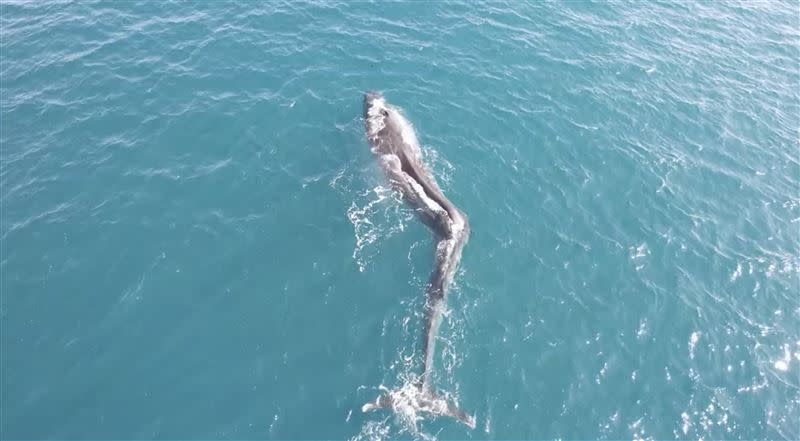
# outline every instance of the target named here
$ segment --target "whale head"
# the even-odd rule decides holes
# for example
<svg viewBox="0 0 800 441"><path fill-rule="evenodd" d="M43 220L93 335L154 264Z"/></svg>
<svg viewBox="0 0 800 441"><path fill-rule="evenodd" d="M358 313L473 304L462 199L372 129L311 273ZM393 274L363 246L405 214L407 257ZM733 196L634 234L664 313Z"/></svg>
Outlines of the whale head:
<svg viewBox="0 0 800 441"><path fill-rule="evenodd" d="M387 104L383 96L379 92L369 91L364 94L364 115L366 131L369 139L373 141L378 137L380 133L387 125L391 110Z"/></svg>
<svg viewBox="0 0 800 441"><path fill-rule="evenodd" d="M372 106L379 100L383 101L384 99L383 95L380 92L371 90L364 93L364 107L365 115L370 107Z"/></svg>

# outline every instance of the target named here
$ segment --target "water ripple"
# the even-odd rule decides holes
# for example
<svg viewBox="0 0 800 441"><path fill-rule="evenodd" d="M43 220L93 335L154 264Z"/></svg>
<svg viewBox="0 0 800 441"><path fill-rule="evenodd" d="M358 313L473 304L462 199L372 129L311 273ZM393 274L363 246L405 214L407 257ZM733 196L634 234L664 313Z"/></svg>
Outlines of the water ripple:
<svg viewBox="0 0 800 441"><path fill-rule="evenodd" d="M776 2L628 4L291 2L256 5L224 2L6 2L0 15L3 61L0 65L0 166L3 384L5 434L12 438L235 437L383 439L387 437L496 438L798 438L800 353L798 261L800 84L796 4ZM363 139L360 93L375 87L403 107L417 130L427 160L449 196L468 212L474 229L442 333L441 382L484 418L475 434L427 421L412 435L390 417L375 419L353 411L376 385L410 371L429 256L424 250L424 231L380 179Z"/></svg>

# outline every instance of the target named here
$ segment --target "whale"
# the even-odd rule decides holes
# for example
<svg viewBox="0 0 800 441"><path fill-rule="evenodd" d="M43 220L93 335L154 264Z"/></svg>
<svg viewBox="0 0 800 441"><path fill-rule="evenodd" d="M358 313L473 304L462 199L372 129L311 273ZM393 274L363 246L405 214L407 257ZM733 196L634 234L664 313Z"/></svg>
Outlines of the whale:
<svg viewBox="0 0 800 441"><path fill-rule="evenodd" d="M384 388L383 393L374 401L364 405L361 410L365 412L381 409L397 410L398 405L411 405L415 409L436 417L443 416L452 417L470 427L475 428L475 418L460 409L457 403L437 393L431 382L431 374L433 369L436 337L446 306L447 293L461 259L462 251L470 236L470 228L467 216L446 197L429 169L423 161L420 147L413 127L398 108L389 104L380 92L368 91L363 96L363 114L366 136L370 148L391 186L416 215L433 233L434 249L434 261L432 270L425 288L425 301L422 328L422 371L413 393L409 394L407 390L393 391Z"/></svg>

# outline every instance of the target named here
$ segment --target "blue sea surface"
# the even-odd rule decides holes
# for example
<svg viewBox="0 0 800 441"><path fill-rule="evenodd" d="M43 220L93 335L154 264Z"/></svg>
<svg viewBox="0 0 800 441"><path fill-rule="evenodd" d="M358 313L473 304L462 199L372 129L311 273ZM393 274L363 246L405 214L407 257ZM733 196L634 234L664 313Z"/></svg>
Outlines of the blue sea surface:
<svg viewBox="0 0 800 441"><path fill-rule="evenodd" d="M5 439L714 439L799 439L800 432L800 9L796 1L708 2L436 2L7 1L0 4L0 309L1 327L0 438ZM418 373L424 289L432 263L432 236L389 187L369 151L362 120L362 93L379 89L414 125L426 161L446 194L471 219L472 235L455 278L437 348L434 382L478 418L475 431L448 419L410 421L386 412L361 413L361 405Z"/></svg>

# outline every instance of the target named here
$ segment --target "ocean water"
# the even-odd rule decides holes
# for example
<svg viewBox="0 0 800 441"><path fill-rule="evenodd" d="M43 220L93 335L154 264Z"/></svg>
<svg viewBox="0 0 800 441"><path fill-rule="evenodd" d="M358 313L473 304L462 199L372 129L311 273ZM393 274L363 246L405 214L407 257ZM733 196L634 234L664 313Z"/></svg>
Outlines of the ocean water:
<svg viewBox="0 0 800 441"><path fill-rule="evenodd" d="M3 2L0 10L1 357L2 439L800 439L800 19L797 1L745 2L563 2L458 3L444 2ZM409 421L384 412L362 414L361 405L377 396L379 387L400 388L418 369L422 296L432 260L431 235L390 190L369 152L361 119L362 92L380 89L413 123L428 163L446 194L469 216L473 231L454 284L437 348L435 383L478 417L475 431L448 420Z"/></svg>

